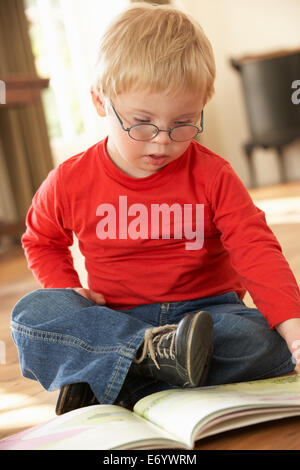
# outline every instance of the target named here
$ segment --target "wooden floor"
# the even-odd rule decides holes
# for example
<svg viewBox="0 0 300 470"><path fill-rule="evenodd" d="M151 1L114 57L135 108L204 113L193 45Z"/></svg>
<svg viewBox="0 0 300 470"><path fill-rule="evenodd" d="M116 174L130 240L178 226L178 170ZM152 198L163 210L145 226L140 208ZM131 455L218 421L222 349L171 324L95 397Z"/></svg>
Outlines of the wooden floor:
<svg viewBox="0 0 300 470"><path fill-rule="evenodd" d="M19 299L27 293L39 287L28 268L23 254L20 249L15 249L12 253L0 256L0 420L0 438L16 433L29 427L46 421L56 416L54 410L58 392L45 392L37 382L23 378L20 372L17 351L10 335L10 313L13 306ZM276 422L252 426L245 429L233 431L217 436L208 438L198 443L197 449L250 449L300 449L300 418L292 418ZM291 221L271 226L281 245L284 253L299 283L300 283L300 221ZM253 190L251 194L254 200L281 198L300 198L300 182ZM246 301L247 305L253 305L251 297L247 294Z"/></svg>

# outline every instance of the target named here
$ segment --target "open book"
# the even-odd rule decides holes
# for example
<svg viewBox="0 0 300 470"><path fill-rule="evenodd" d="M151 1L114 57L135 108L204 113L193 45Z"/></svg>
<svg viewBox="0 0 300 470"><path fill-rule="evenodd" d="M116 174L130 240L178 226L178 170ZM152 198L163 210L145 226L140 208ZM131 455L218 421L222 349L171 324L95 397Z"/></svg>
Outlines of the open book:
<svg viewBox="0 0 300 470"><path fill-rule="evenodd" d="M86 450L156 449L169 448L192 449L196 441L207 436L256 423L300 415L300 374L293 375L264 380L190 389L174 389L155 393L142 399L136 403L133 412L116 405L95 405L75 410L55 418L48 423L36 426L0 441L0 450L13 449L67 449Z"/></svg>

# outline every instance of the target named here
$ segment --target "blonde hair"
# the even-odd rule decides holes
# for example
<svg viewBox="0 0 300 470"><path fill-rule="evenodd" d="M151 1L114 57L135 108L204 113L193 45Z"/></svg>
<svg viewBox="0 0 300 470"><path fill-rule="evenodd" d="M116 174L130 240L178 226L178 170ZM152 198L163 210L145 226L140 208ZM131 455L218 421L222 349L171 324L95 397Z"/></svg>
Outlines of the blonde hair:
<svg viewBox="0 0 300 470"><path fill-rule="evenodd" d="M115 18L101 38L97 58L95 79L93 85L94 92L104 98L111 98L123 93L145 90L155 93L164 91L168 94L174 91L191 92L202 94L207 102L214 94L215 64L212 48L200 25L190 16L168 5L155 5L142 2L131 5Z"/></svg>

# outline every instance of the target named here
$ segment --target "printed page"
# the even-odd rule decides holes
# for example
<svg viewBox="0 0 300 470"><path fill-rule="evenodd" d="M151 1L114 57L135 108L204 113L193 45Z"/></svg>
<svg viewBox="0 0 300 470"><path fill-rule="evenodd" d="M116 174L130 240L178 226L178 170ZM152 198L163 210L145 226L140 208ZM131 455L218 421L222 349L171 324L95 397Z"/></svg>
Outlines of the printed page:
<svg viewBox="0 0 300 470"><path fill-rule="evenodd" d="M141 400L135 405L134 411L139 415L158 425L163 429L173 434L175 438L185 442L187 446L192 446L195 438L195 432L211 420L223 414L246 409L280 407L295 407L295 413L300 404L300 374L285 377L210 387L190 389L174 389L156 393Z"/></svg>
<svg viewBox="0 0 300 470"><path fill-rule="evenodd" d="M133 448L143 446L147 443L152 447L157 446L166 438L163 447L169 446L174 447L176 443L172 442L167 434L158 429L153 425L137 416L133 413L126 409L115 405L95 405L88 407L79 409L61 416L43 425L40 425L11 437L0 442L0 449L31 450L110 450L116 448Z"/></svg>

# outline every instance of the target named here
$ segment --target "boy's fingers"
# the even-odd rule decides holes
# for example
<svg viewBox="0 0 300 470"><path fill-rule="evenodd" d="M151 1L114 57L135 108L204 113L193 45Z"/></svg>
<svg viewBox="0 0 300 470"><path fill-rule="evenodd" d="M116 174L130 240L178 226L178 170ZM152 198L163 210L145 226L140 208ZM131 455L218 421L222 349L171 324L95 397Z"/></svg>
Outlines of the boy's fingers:
<svg viewBox="0 0 300 470"><path fill-rule="evenodd" d="M73 288L73 290L75 290L80 294L92 301L100 305L105 305L106 303L104 296L101 294L85 288Z"/></svg>
<svg viewBox="0 0 300 470"><path fill-rule="evenodd" d="M96 303L100 305L104 305L106 303L105 299L103 295L90 290L89 293L90 300L91 300Z"/></svg>

